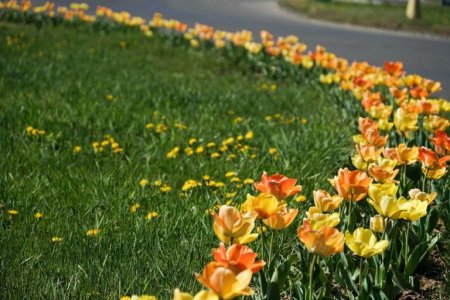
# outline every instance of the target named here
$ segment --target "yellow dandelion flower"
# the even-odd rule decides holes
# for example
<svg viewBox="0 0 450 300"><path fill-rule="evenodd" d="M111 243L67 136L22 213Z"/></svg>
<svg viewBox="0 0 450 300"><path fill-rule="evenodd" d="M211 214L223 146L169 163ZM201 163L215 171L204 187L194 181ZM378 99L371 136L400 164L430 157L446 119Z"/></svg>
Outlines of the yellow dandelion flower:
<svg viewBox="0 0 450 300"><path fill-rule="evenodd" d="M55 243L62 242L63 240L63 238L56 236L55 236L51 238L51 242Z"/></svg>
<svg viewBox="0 0 450 300"><path fill-rule="evenodd" d="M217 145L213 142L208 142L206 145L207 148L212 148L216 146Z"/></svg>
<svg viewBox="0 0 450 300"><path fill-rule="evenodd" d="M73 148L73 152L76 153L77 153L81 152L81 148L82 150L81 146L77 145Z"/></svg>
<svg viewBox="0 0 450 300"><path fill-rule="evenodd" d="M144 178L145 179L141 179L139 182L139 185L142 187L144 187L148 185L149 185L149 181L148 180Z"/></svg>
<svg viewBox="0 0 450 300"><path fill-rule="evenodd" d="M204 152L204 147L203 146L199 146L195 149L195 153L198 154L200 154Z"/></svg>
<svg viewBox="0 0 450 300"><path fill-rule="evenodd" d="M188 142L189 145L191 145L195 144L198 140L197 138L190 138Z"/></svg>
<svg viewBox="0 0 450 300"><path fill-rule="evenodd" d="M308 198L304 195L298 195L295 199L296 202L305 202L307 199Z"/></svg>
<svg viewBox="0 0 450 300"><path fill-rule="evenodd" d="M153 129L154 128L154 124L152 123L147 123L145 127L147 128L145 129Z"/></svg>
<svg viewBox="0 0 450 300"><path fill-rule="evenodd" d="M227 161L230 161L236 158L237 157L236 154L229 154L227 157Z"/></svg>
<svg viewBox="0 0 450 300"><path fill-rule="evenodd" d="M154 219L155 218L159 216L159 214L157 212L153 211L151 212L150 212L146 215L145 219L148 220Z"/></svg>
<svg viewBox="0 0 450 300"><path fill-rule="evenodd" d="M18 213L18 211L13 209L9 210L8 209L7 213L12 216L19 214Z"/></svg>
<svg viewBox="0 0 450 300"><path fill-rule="evenodd" d="M253 131L248 131L245 135L245 139L248 140L249 140L253 139L254 135Z"/></svg>
<svg viewBox="0 0 450 300"><path fill-rule="evenodd" d="M138 209L139 209L141 205L138 203L134 203L130 208L130 212L132 213L136 213Z"/></svg>
<svg viewBox="0 0 450 300"><path fill-rule="evenodd" d="M221 156L220 153L216 152L215 152L211 154L211 158L219 158Z"/></svg>
<svg viewBox="0 0 450 300"><path fill-rule="evenodd" d="M226 193L225 196L227 198L234 198L237 194L237 192L228 192L230 193Z"/></svg>
<svg viewBox="0 0 450 300"><path fill-rule="evenodd" d="M250 184L250 185L254 183L254 180L250 178L246 178L248 179L244 179L243 183L246 184Z"/></svg>
<svg viewBox="0 0 450 300"><path fill-rule="evenodd" d="M193 155L194 151L191 147L186 147L184 150L185 154L188 156L189 156Z"/></svg>
<svg viewBox="0 0 450 300"><path fill-rule="evenodd" d="M153 183L154 186L157 187L161 186L162 185L162 181L160 180L155 180Z"/></svg>
<svg viewBox="0 0 450 300"><path fill-rule="evenodd" d="M34 217L38 220L42 219L44 216L44 214L40 212L36 212L34 215Z"/></svg>
<svg viewBox="0 0 450 300"><path fill-rule="evenodd" d="M237 175L237 172L233 171L228 171L225 175L225 177L230 178L228 177L233 177Z"/></svg>
<svg viewBox="0 0 450 300"><path fill-rule="evenodd" d="M175 147L167 153L166 156L169 159L176 158L178 156L180 149L179 147Z"/></svg>
<svg viewBox="0 0 450 300"><path fill-rule="evenodd" d="M172 188L168 185L165 184L161 186L160 189L161 192L166 193L172 190Z"/></svg>
<svg viewBox="0 0 450 300"><path fill-rule="evenodd" d="M105 96L105 99L109 101L113 101L114 100L114 96L110 94L109 94Z"/></svg>
<svg viewBox="0 0 450 300"><path fill-rule="evenodd" d="M302 125L306 125L308 122L308 120L306 118L302 118L300 121Z"/></svg>
<svg viewBox="0 0 450 300"><path fill-rule="evenodd" d="M239 182L242 180L240 178L235 176L236 177L231 177L230 180L230 182Z"/></svg>
<svg viewBox="0 0 450 300"><path fill-rule="evenodd" d="M275 148L273 147L269 149L269 154L274 155L278 153L278 150Z"/></svg>
<svg viewBox="0 0 450 300"><path fill-rule="evenodd" d="M202 178L203 180L208 181L212 178L208 175L204 175Z"/></svg>
<svg viewBox="0 0 450 300"><path fill-rule="evenodd" d="M86 235L89 236L96 236L100 233L100 229L98 228L93 228L95 229L91 229L87 230Z"/></svg>

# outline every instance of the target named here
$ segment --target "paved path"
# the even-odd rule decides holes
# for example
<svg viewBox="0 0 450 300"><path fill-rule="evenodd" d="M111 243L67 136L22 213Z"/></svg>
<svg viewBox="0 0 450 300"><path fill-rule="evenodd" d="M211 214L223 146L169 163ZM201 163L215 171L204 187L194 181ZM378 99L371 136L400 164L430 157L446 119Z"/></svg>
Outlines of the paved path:
<svg viewBox="0 0 450 300"><path fill-rule="evenodd" d="M94 8L98 5L104 5L116 10L126 10L133 14L149 19L155 11L161 12L165 17L178 19L192 25L196 22L208 24L220 29L229 30L249 29L256 33L261 29L266 29L277 35L284 35L293 34L299 36L301 40L312 48L317 44L323 45L338 55L351 60L366 60L373 64L380 65L386 60L400 60L404 62L406 70L410 73L417 73L421 75L441 82L444 88L440 95L450 99L450 39L380 30L369 29L310 20L279 7L275 0L84 0ZM55 2L60 5L69 3L74 1L61 0ZM46 1L37 0L32 3L41 3Z"/></svg>

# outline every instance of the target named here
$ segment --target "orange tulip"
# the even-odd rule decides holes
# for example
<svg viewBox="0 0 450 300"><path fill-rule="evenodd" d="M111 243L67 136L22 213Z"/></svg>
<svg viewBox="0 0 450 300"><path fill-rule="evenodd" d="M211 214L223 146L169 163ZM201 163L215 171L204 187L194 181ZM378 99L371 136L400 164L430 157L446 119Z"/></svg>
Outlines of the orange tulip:
<svg viewBox="0 0 450 300"><path fill-rule="evenodd" d="M214 219L214 231L217 236L221 241L226 243L235 242L242 244L251 242L257 238L258 234L254 233L251 233L255 225L256 213L249 212L249 213L242 214L235 208L230 206L224 205L220 207L218 216L216 213L212 212L212 215Z"/></svg>
<svg viewBox="0 0 450 300"><path fill-rule="evenodd" d="M265 265L265 261L255 261L257 254L250 248L246 246L239 244L235 244L226 249L224 243L220 243L220 248L214 249L212 251L213 256L216 262L238 274L245 270L250 270L254 273L258 272Z"/></svg>
<svg viewBox="0 0 450 300"><path fill-rule="evenodd" d="M247 195L247 200L242 204L242 209L247 212L256 212L258 219L266 219L277 213L278 211L282 210L285 205L279 202L277 198L273 195L268 193L262 193L255 197L251 195Z"/></svg>
<svg viewBox="0 0 450 300"><path fill-rule="evenodd" d="M281 230L287 228L294 220L298 213L298 209L289 209L285 207L273 215L263 221L268 227L274 230Z"/></svg>
<svg viewBox="0 0 450 300"><path fill-rule="evenodd" d="M231 270L222 266L220 263L214 262L210 262L204 269L202 274L196 274L197 280L203 285L208 288L222 299L226 300L245 295L252 295L253 291L249 287L252 277L252 271L248 269L236 274Z"/></svg>
<svg viewBox="0 0 450 300"><path fill-rule="evenodd" d="M381 160L377 163L371 165L368 170L369 175L376 181L380 183L393 182L395 182L394 178L396 177L399 171L399 169L394 169L396 164L396 162L392 160Z"/></svg>
<svg viewBox="0 0 450 300"><path fill-rule="evenodd" d="M265 172L262 173L261 182L254 183L254 185L257 190L262 193L269 193L278 198L276 199L282 200L290 196L294 195L298 193L302 190L302 186L296 185L297 181L296 179L286 177L285 175L275 174L270 176Z"/></svg>
<svg viewBox="0 0 450 300"><path fill-rule="evenodd" d="M339 208L340 205L343 199L343 198L337 195L335 195L331 196L327 191L323 190L316 190L314 191L313 192L314 202L316 207L320 209L320 211L325 212L329 212Z"/></svg>
<svg viewBox="0 0 450 300"><path fill-rule="evenodd" d="M398 61L394 61L390 62L391 61L385 61L383 67L384 71L385 71L389 74L397 77L403 74L404 72L403 67L403 63Z"/></svg>
<svg viewBox="0 0 450 300"><path fill-rule="evenodd" d="M447 132L440 130L436 130L435 133L434 137L431 137L430 140L435 146L435 149L437 153L441 155L445 155L446 153L450 152L450 137L445 133Z"/></svg>
<svg viewBox="0 0 450 300"><path fill-rule="evenodd" d="M305 245L305 246L309 252L323 256L330 256L343 251L344 245L344 234L336 229L329 226L325 226L318 230L313 230L310 224L309 220L304 220L303 225L299 228L297 233L299 238Z"/></svg>
<svg viewBox="0 0 450 300"><path fill-rule="evenodd" d="M439 179L444 176L447 172L447 163L450 159L450 156L445 156L440 158L434 151L425 147L420 147L419 152L418 158L422 163L422 171L428 178L435 179Z"/></svg>
<svg viewBox="0 0 450 300"><path fill-rule="evenodd" d="M358 170L351 171L346 168L338 170L338 175L333 178L332 183L338 194L342 197L347 201L359 201L363 199L367 194L369 185L372 181L372 179L368 177L366 173Z"/></svg>

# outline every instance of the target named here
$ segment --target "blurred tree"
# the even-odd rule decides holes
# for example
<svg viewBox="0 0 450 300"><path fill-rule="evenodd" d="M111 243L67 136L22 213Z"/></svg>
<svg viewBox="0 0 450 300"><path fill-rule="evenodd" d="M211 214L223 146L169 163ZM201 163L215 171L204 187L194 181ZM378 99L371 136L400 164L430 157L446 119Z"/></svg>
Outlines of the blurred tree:
<svg viewBox="0 0 450 300"><path fill-rule="evenodd" d="M420 18L420 0L408 0L406 10L406 15L408 19L416 19Z"/></svg>

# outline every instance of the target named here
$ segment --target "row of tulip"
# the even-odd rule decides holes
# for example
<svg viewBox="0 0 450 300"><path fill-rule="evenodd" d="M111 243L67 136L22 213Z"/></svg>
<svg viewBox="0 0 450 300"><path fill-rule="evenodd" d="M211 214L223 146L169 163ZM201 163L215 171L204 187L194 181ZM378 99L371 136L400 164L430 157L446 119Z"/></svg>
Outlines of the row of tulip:
<svg viewBox="0 0 450 300"><path fill-rule="evenodd" d="M97 16L87 15L88 5L80 4L56 8L50 2L40 7L33 7L30 1L0 3L0 16L7 20L20 21L25 19L72 24L79 22L93 23L103 28L111 26L138 28L146 35L167 39L177 45L216 50L235 59L247 61L251 67L264 72L269 76L300 78L316 82L329 90L346 113L356 120L359 133L354 136L355 152L351 158L352 170L343 167L330 182L335 192L319 189L313 192L314 205L303 211L289 207L290 197L298 194L302 189L296 180L280 174L269 175L264 173L254 187L260 193L256 196L248 195L246 201L235 206L222 205L217 212L212 212L214 233L221 242L219 248L212 250L213 259L196 278L206 289L193 295L175 290L174 299L232 299L240 296L253 295L262 299L281 299L284 294L299 299L329 298L338 296L363 299L392 299L402 290L418 288L414 273L440 239L439 222L450 228L449 181L447 162L450 158L450 137L445 133L450 124L447 115L450 110L450 105L446 100L429 98L440 89L440 83L414 75L406 75L401 62L386 62L383 67L372 66L365 62L350 63L319 46L306 53L307 47L294 36L274 38L268 31L261 31L259 43L255 41L251 32L245 30L233 33L219 30L199 23L192 28L177 20L166 20L157 12L149 22L124 12L119 13L104 7L97 7ZM291 226L299 213L304 216L295 239L291 238ZM251 243L263 258L258 262L256 252L246 244Z"/></svg>

